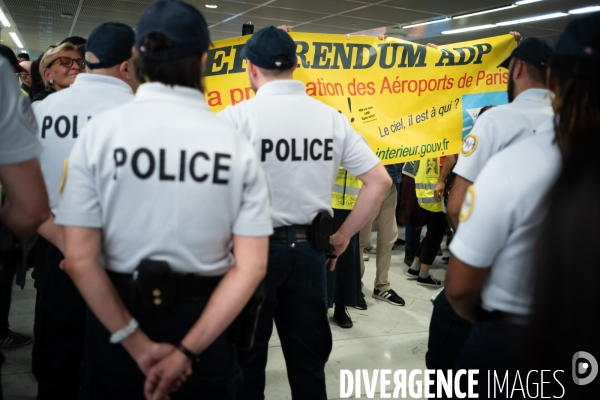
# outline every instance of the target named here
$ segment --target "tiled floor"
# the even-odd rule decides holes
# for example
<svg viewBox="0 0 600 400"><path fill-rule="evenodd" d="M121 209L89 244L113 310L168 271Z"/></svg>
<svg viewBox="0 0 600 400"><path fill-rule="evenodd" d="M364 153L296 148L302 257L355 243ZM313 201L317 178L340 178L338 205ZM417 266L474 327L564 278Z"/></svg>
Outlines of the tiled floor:
<svg viewBox="0 0 600 400"><path fill-rule="evenodd" d="M406 307L397 307L371 298L375 269L374 256L366 264L365 276L363 280L368 309L364 311L349 309L354 325L352 329L341 329L332 322L333 348L326 370L328 399L340 399L340 370L372 369L425 369L424 359L427 348L428 327L432 310L431 297L435 290L419 286L413 281L407 281L405 274L407 267L403 264L404 246L397 246L393 253L389 278L393 288L406 302ZM28 400L35 399L36 391L36 382L31 373L31 345L25 347L3 351L7 358L2 370L2 383L6 400ZM270 343L266 393L266 400L282 400L291 399L284 360L276 333L274 333ZM10 318L11 330L31 335L33 330L35 291L32 280L28 280L25 290L15 289L13 293ZM436 277L443 280L445 276L445 267L438 256L431 273ZM332 309L328 315L332 317ZM404 236L401 230L400 237Z"/></svg>

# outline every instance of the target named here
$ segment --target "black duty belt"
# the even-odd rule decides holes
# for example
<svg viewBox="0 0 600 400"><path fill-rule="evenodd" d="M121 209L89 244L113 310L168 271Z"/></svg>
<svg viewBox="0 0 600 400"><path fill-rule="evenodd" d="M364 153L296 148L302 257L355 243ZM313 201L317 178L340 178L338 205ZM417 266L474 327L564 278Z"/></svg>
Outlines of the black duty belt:
<svg viewBox="0 0 600 400"><path fill-rule="evenodd" d="M308 242L308 235L311 227L308 225L296 225L292 227L286 226L274 228L274 233L270 237L270 242L284 243L288 243L288 235L291 230L291 228L295 228L296 236L293 242Z"/></svg>
<svg viewBox="0 0 600 400"><path fill-rule="evenodd" d="M214 277L201 276L194 273L188 274L182 274L174 273L177 283L177 293L180 295L196 296L201 295L211 295L220 282L223 276ZM107 270L108 275L113 282L117 285L129 285L133 284L133 274L129 274L119 273Z"/></svg>
<svg viewBox="0 0 600 400"><path fill-rule="evenodd" d="M530 317L525 315L521 315L517 314L499 311L488 311L480 308L478 316L478 321L491 321L498 322L509 325L520 326L526 326L530 324Z"/></svg>

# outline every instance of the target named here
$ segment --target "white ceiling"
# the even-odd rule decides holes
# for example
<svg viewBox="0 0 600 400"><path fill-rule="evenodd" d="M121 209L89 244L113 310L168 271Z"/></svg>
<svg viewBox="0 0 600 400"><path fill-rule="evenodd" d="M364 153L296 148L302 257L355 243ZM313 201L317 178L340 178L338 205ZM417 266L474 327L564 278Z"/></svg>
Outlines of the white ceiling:
<svg viewBox="0 0 600 400"><path fill-rule="evenodd" d="M389 35L421 43L430 42L440 44L458 42L502 34L514 29L524 36L546 36L555 40L573 16L452 35L442 35L441 31L494 23L562 11L585 6L600 4L600 0L547 0L487 14L407 29L401 29L403 25L439 19L509 5L517 0L273 0L190 0L205 16L209 24L213 41L240 35L243 22L252 21L256 29L266 26L286 24L292 26L294 31L345 34L358 32L375 34L385 32ZM13 48L17 47L7 33L16 30L29 51L35 55L70 35L87 36L94 27L103 22L112 21L122 22L134 27L142 11L153 0L0 0L0 6L14 26L0 30L1 42ZM216 9L205 8L206 4L218 5Z"/></svg>

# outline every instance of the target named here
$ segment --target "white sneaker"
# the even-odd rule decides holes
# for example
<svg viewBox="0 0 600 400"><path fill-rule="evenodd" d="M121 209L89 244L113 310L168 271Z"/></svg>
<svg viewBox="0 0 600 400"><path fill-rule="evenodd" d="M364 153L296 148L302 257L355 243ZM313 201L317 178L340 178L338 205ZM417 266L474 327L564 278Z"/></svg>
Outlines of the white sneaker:
<svg viewBox="0 0 600 400"><path fill-rule="evenodd" d="M431 302L433 303L439 295L444 289L443 287L439 289L435 292L435 293L431 298Z"/></svg>

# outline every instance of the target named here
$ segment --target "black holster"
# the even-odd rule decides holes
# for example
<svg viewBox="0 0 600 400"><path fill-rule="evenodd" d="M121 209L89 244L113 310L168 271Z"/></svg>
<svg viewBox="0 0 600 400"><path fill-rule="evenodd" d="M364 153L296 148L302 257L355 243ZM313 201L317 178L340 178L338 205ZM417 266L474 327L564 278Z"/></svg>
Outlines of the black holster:
<svg viewBox="0 0 600 400"><path fill-rule="evenodd" d="M131 313L153 317L157 317L164 316L176 298L177 292L177 277L171 270L169 264L165 261L159 261L143 259L133 275L133 284L131 288L130 299Z"/></svg>
<svg viewBox="0 0 600 400"><path fill-rule="evenodd" d="M331 249L330 238L333 232L333 219L327 211L320 211L313 220L309 231L308 240L315 250L324 251L328 251Z"/></svg>
<svg viewBox="0 0 600 400"><path fill-rule="evenodd" d="M265 289L265 281L263 280L259 285L249 301L242 311L234 321L231 326L230 333L230 341L235 344L238 350L247 352L251 350L253 346L259 317L262 306L266 296Z"/></svg>

